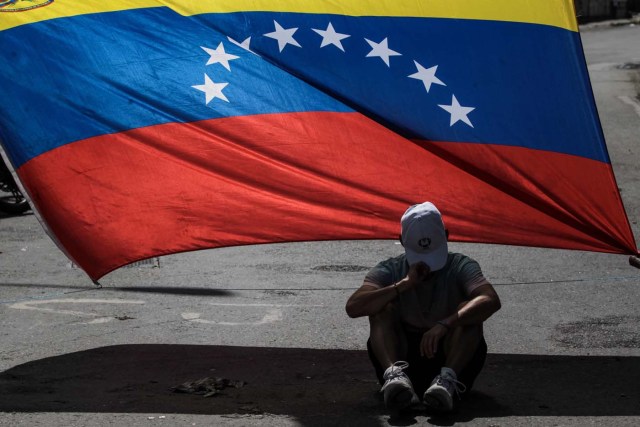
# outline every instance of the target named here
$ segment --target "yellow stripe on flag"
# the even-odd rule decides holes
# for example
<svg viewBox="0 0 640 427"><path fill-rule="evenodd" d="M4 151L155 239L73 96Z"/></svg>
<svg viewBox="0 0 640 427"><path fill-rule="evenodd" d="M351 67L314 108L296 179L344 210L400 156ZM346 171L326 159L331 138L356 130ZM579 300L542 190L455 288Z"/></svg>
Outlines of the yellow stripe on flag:
<svg viewBox="0 0 640 427"><path fill-rule="evenodd" d="M56 18L86 14L155 7L167 7L185 16L207 13L220 13L250 11L287 12L357 16L435 17L440 18L507 21L546 25L558 27L574 31L578 29L572 0L376 0L190 0L95 0L91 1L65 0L54 0L53 3L36 9L12 12L0 12L0 31L22 25Z"/></svg>

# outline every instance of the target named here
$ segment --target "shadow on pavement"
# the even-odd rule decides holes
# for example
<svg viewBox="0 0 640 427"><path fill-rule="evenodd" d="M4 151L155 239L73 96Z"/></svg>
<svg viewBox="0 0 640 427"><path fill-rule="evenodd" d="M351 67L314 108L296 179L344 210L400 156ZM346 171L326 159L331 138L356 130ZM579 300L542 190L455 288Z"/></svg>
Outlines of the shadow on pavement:
<svg viewBox="0 0 640 427"><path fill-rule="evenodd" d="M161 286L141 287L143 286L132 286L128 287L104 287L105 290L116 290L124 292L141 293L151 293L173 295L184 295L207 296L217 296L221 297L228 296L234 296L237 292L222 289L218 289L195 287L183 287Z"/></svg>
<svg viewBox="0 0 640 427"><path fill-rule="evenodd" d="M151 293L173 295L217 296L216 297L232 296L237 293L231 290L196 287L153 286L127 286L123 287L113 286L106 286L98 288L91 284L84 286L45 284L38 284L34 283L30 284L20 283L0 283L0 287L16 287L33 288L56 289L62 290L73 289L82 291L105 290L105 291L112 290L135 293Z"/></svg>
<svg viewBox="0 0 640 427"><path fill-rule="evenodd" d="M301 425L410 425L421 419L437 425L449 425L478 418L519 416L640 416L640 407L637 403L640 397L640 357L540 356L504 354L489 354L485 368L478 379L474 392L450 416L432 416L423 411L415 411L400 417L387 415L376 392L378 388L365 351L250 347L179 345L122 345L105 347L28 362L0 373L0 412L64 412L217 414L233 418L267 413L294 417ZM240 388L227 387L212 397L170 391L174 387L206 377L217 377L248 383Z"/></svg>
<svg viewBox="0 0 640 427"><path fill-rule="evenodd" d="M20 214L10 214L3 211L0 211L0 220L7 218L12 218L24 216L29 216L34 215L33 211L31 210L28 211Z"/></svg>

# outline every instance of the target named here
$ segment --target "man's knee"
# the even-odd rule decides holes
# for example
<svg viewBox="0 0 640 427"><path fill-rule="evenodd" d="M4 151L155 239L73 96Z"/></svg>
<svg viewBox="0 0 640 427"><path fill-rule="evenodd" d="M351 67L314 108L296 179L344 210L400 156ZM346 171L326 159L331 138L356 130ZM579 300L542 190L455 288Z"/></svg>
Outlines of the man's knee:
<svg viewBox="0 0 640 427"><path fill-rule="evenodd" d="M461 339L466 340L480 340L483 336L483 322L478 324L466 325L456 327L451 330L447 336L448 341ZM469 301L463 301L458 305L457 310L459 310L469 303Z"/></svg>
<svg viewBox="0 0 640 427"><path fill-rule="evenodd" d="M384 306L379 312L373 315L369 316L370 323L389 322L396 322L399 318L399 306L395 301L391 301Z"/></svg>
<svg viewBox="0 0 640 427"><path fill-rule="evenodd" d="M448 356L454 353L462 352L467 353L473 353L483 338L483 331L482 324L478 324L476 325L466 325L453 328L447 335L444 340L444 346L445 354Z"/></svg>
<svg viewBox="0 0 640 427"><path fill-rule="evenodd" d="M480 324L466 325L456 327L451 330L447 337L451 340L456 341L462 340L463 341L477 341L481 339L483 335L483 327L481 322Z"/></svg>
<svg viewBox="0 0 640 427"><path fill-rule="evenodd" d="M392 302L387 303L379 312L369 317L396 317L399 312L399 308L398 304L394 301L390 301Z"/></svg>

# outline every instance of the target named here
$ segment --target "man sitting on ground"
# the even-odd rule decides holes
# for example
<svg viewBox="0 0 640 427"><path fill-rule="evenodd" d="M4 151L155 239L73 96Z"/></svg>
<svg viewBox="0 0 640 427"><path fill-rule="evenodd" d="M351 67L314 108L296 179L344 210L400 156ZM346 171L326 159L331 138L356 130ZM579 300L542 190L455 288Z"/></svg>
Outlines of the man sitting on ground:
<svg viewBox="0 0 640 427"><path fill-rule="evenodd" d="M367 347L379 381L386 406L393 410L401 410L418 401L416 391L423 394L424 403L433 410L448 411L453 408L453 395L468 392L484 364L487 352L487 346L483 336L482 323L501 307L497 293L483 275L478 263L465 255L448 252L447 235L440 212L431 202L411 206L401 218L401 241L405 250L404 254L381 262L368 272L362 286L348 299L346 306L347 314L352 318L369 316L370 334Z"/></svg>

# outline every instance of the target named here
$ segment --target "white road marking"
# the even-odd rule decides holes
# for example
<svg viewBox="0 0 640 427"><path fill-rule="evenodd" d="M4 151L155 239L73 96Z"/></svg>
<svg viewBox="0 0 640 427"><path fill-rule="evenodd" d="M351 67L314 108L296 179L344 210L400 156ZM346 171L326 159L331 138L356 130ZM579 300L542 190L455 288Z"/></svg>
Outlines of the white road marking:
<svg viewBox="0 0 640 427"><path fill-rule="evenodd" d="M620 64L616 63L600 63L596 64L589 64L588 66L588 70L591 71L605 71L610 70L615 68Z"/></svg>
<svg viewBox="0 0 640 427"><path fill-rule="evenodd" d="M228 303L209 303L209 305L222 306L228 306L251 307L325 307L321 304L317 305L293 304L250 304Z"/></svg>
<svg viewBox="0 0 640 427"><path fill-rule="evenodd" d="M273 308L268 310L261 320L254 322L233 322L217 321L202 319L200 319L200 313L183 313L182 315L183 319L194 323L209 324L223 325L228 326L251 325L253 326L276 322L282 320L283 316L282 310L277 308Z"/></svg>
<svg viewBox="0 0 640 427"><path fill-rule="evenodd" d="M640 117L640 103L635 99L628 96L618 96L619 99L624 103L629 105L633 107L637 115Z"/></svg>
<svg viewBox="0 0 640 427"><path fill-rule="evenodd" d="M38 306L48 304L67 304L71 303L76 304L145 304L145 301L135 300L122 300L114 299L110 300L100 299L51 299L49 300L41 300L15 303L8 306L10 308L24 310L29 310L82 317L93 317L94 319L85 324L89 324L105 323L115 319L112 317L105 317L101 315L79 311L52 309L54 308L36 307Z"/></svg>
<svg viewBox="0 0 640 427"><path fill-rule="evenodd" d="M253 326L274 323L283 319L283 312L280 307L323 307L323 305L307 305L285 304L245 304L223 303L211 303L209 305L231 307L229 306L242 307L271 307L260 320L253 322L237 322L217 321L202 319L200 317L202 313L186 312L181 314L181 317L185 320L196 323L221 325L230 326L249 325Z"/></svg>
<svg viewBox="0 0 640 427"><path fill-rule="evenodd" d="M86 322L82 322L85 324L97 324L106 323L111 321L114 320L114 317L102 317Z"/></svg>
<svg viewBox="0 0 640 427"><path fill-rule="evenodd" d="M197 319L199 318L201 314L199 313L192 313L188 312L190 313L182 313L181 316L183 319L188 320L192 320Z"/></svg>

